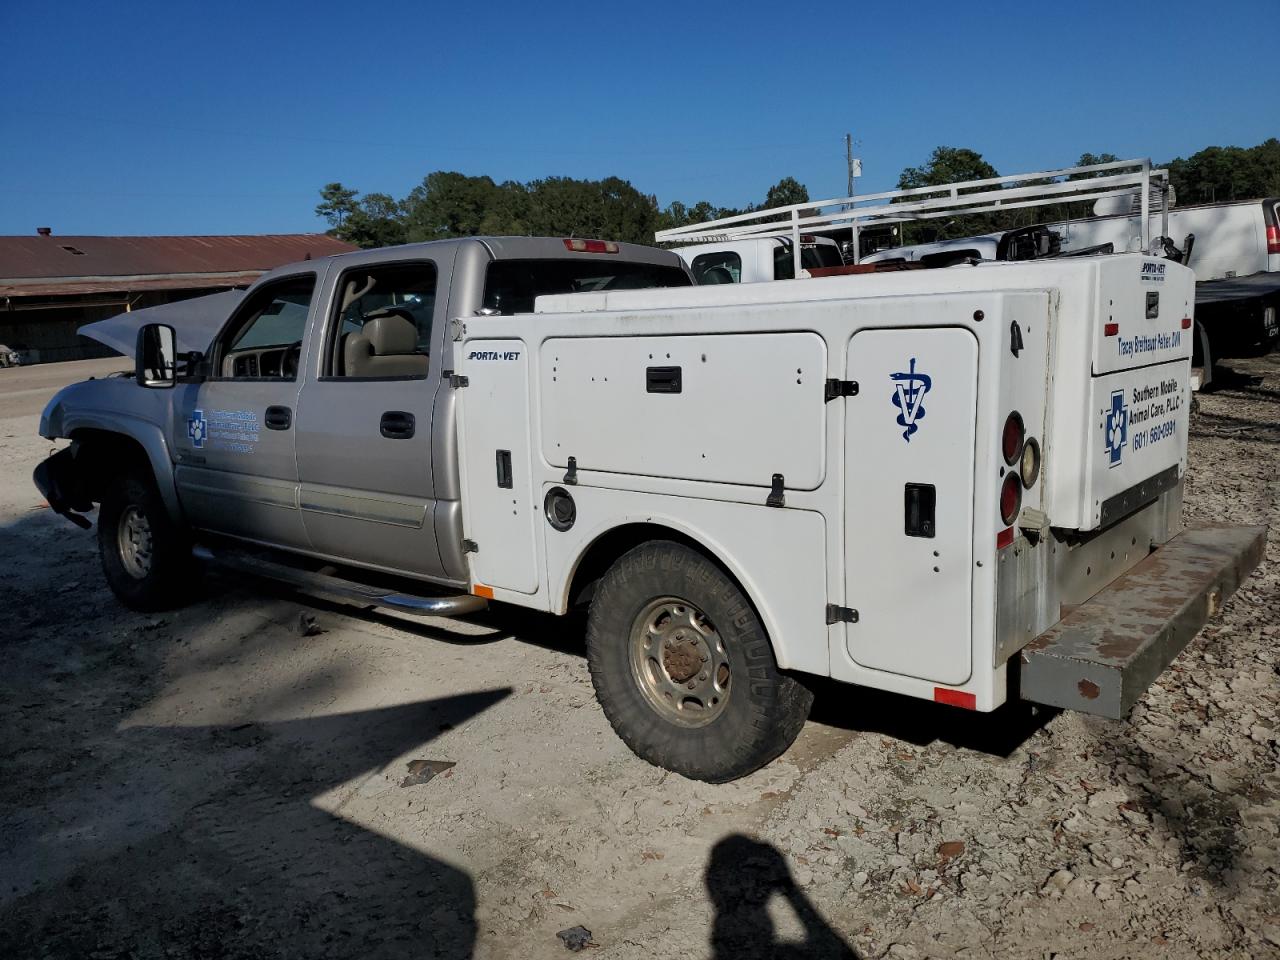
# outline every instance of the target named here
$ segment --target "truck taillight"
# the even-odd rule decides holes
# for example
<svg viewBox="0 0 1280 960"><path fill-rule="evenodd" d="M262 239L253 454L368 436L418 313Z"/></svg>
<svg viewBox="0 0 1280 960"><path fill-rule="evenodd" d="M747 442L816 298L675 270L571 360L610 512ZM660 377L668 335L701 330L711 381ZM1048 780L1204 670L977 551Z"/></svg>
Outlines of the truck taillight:
<svg viewBox="0 0 1280 960"><path fill-rule="evenodd" d="M1038 478L1041 466L1041 453L1038 441L1034 438L1028 438L1024 443L1020 461L1019 474L1024 488L1029 489L1033 486Z"/></svg>
<svg viewBox="0 0 1280 960"><path fill-rule="evenodd" d="M1269 225L1267 228L1267 248L1268 254L1280 254L1280 225Z"/></svg>
<svg viewBox="0 0 1280 960"><path fill-rule="evenodd" d="M1015 411L1009 414L1005 422L1002 434L1002 454L1007 465L1013 466L1018 460L1022 450L1025 434L1025 429L1023 421L1019 413Z"/></svg>
<svg viewBox="0 0 1280 960"><path fill-rule="evenodd" d="M1002 522L1007 526L1012 526L1017 518L1021 506L1023 485L1022 479L1019 473L1011 471L1006 475L1001 487L1000 496L1000 513Z"/></svg>
<svg viewBox="0 0 1280 960"><path fill-rule="evenodd" d="M617 242L599 240L572 238L564 238L563 242L567 250L574 252L586 252L615 254L619 252L619 248Z"/></svg>

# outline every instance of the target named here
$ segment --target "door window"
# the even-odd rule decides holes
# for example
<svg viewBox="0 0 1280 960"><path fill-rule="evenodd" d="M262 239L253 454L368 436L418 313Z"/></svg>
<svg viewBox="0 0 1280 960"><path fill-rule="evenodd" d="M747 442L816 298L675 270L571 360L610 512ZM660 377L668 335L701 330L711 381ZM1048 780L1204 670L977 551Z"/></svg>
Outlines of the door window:
<svg viewBox="0 0 1280 960"><path fill-rule="evenodd" d="M272 283L257 290L236 314L223 338L218 368L221 378L295 380L297 375L302 342L316 279L313 273Z"/></svg>
<svg viewBox="0 0 1280 960"><path fill-rule="evenodd" d="M427 375L437 286L437 268L431 260L416 262L357 268L344 272L337 286L337 302L328 343L326 377L344 379L389 379L422 378Z"/></svg>

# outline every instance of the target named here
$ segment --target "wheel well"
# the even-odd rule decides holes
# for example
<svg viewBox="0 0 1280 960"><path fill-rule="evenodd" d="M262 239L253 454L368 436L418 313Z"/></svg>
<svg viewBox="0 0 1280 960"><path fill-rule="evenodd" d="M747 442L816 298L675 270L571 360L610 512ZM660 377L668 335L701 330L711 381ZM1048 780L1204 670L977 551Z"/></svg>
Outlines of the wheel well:
<svg viewBox="0 0 1280 960"><path fill-rule="evenodd" d="M78 475L91 499L101 502L102 494L109 482L127 471L138 470L154 478L151 462L143 446L135 439L126 435L105 430L87 428L72 431L70 437L77 445L75 460Z"/></svg>
<svg viewBox="0 0 1280 960"><path fill-rule="evenodd" d="M574 572L567 594L568 606L571 608L588 604L593 596L595 585L610 567L623 555L635 547L648 541L661 540L676 542L695 550L715 564L730 577L755 606L738 577L711 551L695 539L671 527L654 523L631 523L616 527L601 535L589 546L580 559Z"/></svg>

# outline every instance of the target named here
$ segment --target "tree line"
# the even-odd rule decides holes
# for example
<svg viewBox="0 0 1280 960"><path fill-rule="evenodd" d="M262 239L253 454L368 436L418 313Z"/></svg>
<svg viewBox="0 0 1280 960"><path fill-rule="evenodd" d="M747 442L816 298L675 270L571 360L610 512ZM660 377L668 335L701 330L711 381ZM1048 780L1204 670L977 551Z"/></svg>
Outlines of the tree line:
<svg viewBox="0 0 1280 960"><path fill-rule="evenodd" d="M773 207L809 202L807 187L788 175L769 188L759 205L751 202L740 208L718 207L704 200L689 205L677 200L661 208L656 198L617 176L597 180L551 177L524 182L495 180L451 171L435 171L400 200L384 192L362 193L335 181L322 187L316 213L330 223L329 233L365 248L473 235L526 235L594 237L650 244L656 231ZM1280 140L1273 138L1252 147L1210 147L1166 164L1180 205L1280 196ZM909 240L943 239L1087 215L1080 204L1060 204L909 226ZM1000 176L995 167L973 149L939 146L922 166L904 168L897 182L901 189ZM1112 161L1116 155L1084 153L1077 166Z"/></svg>

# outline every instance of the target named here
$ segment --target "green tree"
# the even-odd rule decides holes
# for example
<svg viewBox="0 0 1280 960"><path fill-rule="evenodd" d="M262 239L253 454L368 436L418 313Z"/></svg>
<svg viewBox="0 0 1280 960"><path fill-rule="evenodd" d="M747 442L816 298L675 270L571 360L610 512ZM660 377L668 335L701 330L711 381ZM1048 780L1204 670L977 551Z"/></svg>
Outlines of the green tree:
<svg viewBox="0 0 1280 960"><path fill-rule="evenodd" d="M787 176L768 189L763 205L764 208L770 208L788 206L808 202L810 198L807 188L793 177Z"/></svg>
<svg viewBox="0 0 1280 960"><path fill-rule="evenodd" d="M455 237L480 235L487 224L506 227L493 222L492 212L498 207L498 195L502 190L487 176L472 176L450 171L436 171L427 175L422 182L409 193L403 204L407 237L414 242Z"/></svg>
<svg viewBox="0 0 1280 960"><path fill-rule="evenodd" d="M934 149L924 166L904 168L898 179L899 190L933 186L939 186L965 181L998 177L998 171L977 152L967 148L940 146ZM903 224L903 243L910 244L970 236L999 229L997 217L985 215L968 215L951 218ZM967 192L984 188L970 188Z"/></svg>
<svg viewBox="0 0 1280 960"><path fill-rule="evenodd" d="M329 222L331 228L330 232L335 233L341 230L346 220L357 209L356 198L359 192L344 187L340 182L332 182L324 186L320 191L322 200L315 208L315 213Z"/></svg>
<svg viewBox="0 0 1280 960"><path fill-rule="evenodd" d="M408 242L402 205L387 193L371 193L363 196L353 210L348 214L342 227L336 231L336 235L363 248L374 248L401 244Z"/></svg>
<svg viewBox="0 0 1280 960"><path fill-rule="evenodd" d="M907 189L943 185L970 180L993 178L999 176L995 168L978 153L970 149L945 146L935 148L926 164L920 167L908 167L903 170L898 180L898 189Z"/></svg>
<svg viewBox="0 0 1280 960"><path fill-rule="evenodd" d="M1180 203L1208 203L1261 198L1280 195L1280 140L1272 138L1250 148L1210 146L1186 158L1176 158L1167 165Z"/></svg>

